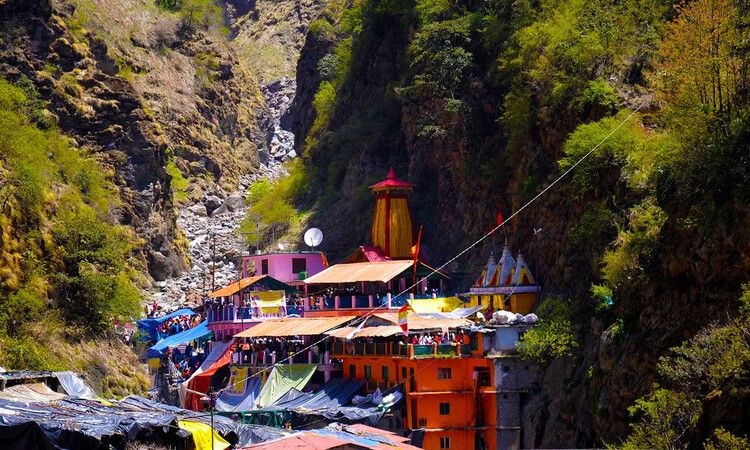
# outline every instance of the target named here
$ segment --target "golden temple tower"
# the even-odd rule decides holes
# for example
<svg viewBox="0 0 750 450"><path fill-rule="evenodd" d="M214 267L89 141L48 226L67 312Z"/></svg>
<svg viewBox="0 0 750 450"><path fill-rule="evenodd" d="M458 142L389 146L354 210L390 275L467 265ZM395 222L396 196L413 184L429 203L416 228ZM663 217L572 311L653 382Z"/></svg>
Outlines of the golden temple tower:
<svg viewBox="0 0 750 450"><path fill-rule="evenodd" d="M398 179L393 169L391 168L386 179L370 187L376 196L376 207L371 232L373 246L379 247L383 252L385 256L394 259L407 259L412 258L413 233L411 213L408 201L408 194L413 188L413 184Z"/></svg>

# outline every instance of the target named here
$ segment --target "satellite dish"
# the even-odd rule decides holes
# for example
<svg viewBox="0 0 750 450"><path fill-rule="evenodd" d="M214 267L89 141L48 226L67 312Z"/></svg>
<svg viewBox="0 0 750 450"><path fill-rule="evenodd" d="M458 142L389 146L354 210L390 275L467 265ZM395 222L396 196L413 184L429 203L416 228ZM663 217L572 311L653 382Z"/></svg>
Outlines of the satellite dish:
<svg viewBox="0 0 750 450"><path fill-rule="evenodd" d="M322 242L323 238L323 234L321 230L317 228L310 228L305 232L304 237L304 241L308 246L313 248L317 246Z"/></svg>
<svg viewBox="0 0 750 450"><path fill-rule="evenodd" d="M278 243L277 246L280 251L283 251L285 248L285 244L283 243Z"/></svg>

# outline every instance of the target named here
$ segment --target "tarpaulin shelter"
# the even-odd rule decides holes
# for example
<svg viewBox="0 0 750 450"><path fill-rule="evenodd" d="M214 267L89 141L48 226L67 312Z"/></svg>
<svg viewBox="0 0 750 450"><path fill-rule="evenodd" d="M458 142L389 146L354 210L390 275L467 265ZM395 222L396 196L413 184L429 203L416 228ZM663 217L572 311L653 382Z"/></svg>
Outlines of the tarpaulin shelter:
<svg viewBox="0 0 750 450"><path fill-rule="evenodd" d="M148 349L147 354L148 358L160 358L166 349L175 347L207 336L212 333L207 326L207 321L203 321L198 325L194 327L177 334L167 337Z"/></svg>
<svg viewBox="0 0 750 450"><path fill-rule="evenodd" d="M296 433L270 441L252 445L245 448L256 450L269 450L282 448L287 449L323 450L347 448L358 448L376 450L396 449L409 450L417 450L418 448L408 443L409 439L390 432L362 425L353 425L343 426L339 424L332 424L325 428L300 431Z"/></svg>
<svg viewBox="0 0 750 450"><path fill-rule="evenodd" d="M70 397L74 397L88 399L92 400L98 397L91 387L87 385L83 379L76 373L71 371L55 372L60 384Z"/></svg>
<svg viewBox="0 0 750 450"><path fill-rule="evenodd" d="M212 429L210 425L194 421L180 420L178 422L178 427L192 434L196 450L224 450L232 445L222 438L216 431Z"/></svg>
<svg viewBox="0 0 750 450"><path fill-rule="evenodd" d="M159 325L172 318L185 315L192 316L196 313L191 309L187 308L183 308L161 317L157 318L142 319L137 322L139 328L148 334L150 341L157 341L158 337L157 329Z"/></svg>
<svg viewBox="0 0 750 450"><path fill-rule="evenodd" d="M263 379L259 376L248 376L248 368L239 368L235 367L229 384L230 388L223 391L216 401L216 410L226 412L237 412L253 410L259 395Z"/></svg>
<svg viewBox="0 0 750 450"><path fill-rule="evenodd" d="M272 404L267 406L264 410L278 410L313 411L331 408L337 408L345 405L350 402L355 395L361 390L364 384L362 381L346 379L333 379L325 383L321 388L314 392L307 393L296 390L290 390L288 393Z"/></svg>
<svg viewBox="0 0 750 450"><path fill-rule="evenodd" d="M277 364L270 373L258 396L257 406L262 407L272 404L292 389L302 390L312 377L316 368L315 364Z"/></svg>
<svg viewBox="0 0 750 450"><path fill-rule="evenodd" d="M0 390L0 399L3 399L20 402L44 402L58 400L66 397L67 395L62 393L56 392L51 389L44 383L32 383L28 384L21 384L9 387L3 390Z"/></svg>
<svg viewBox="0 0 750 450"><path fill-rule="evenodd" d="M187 391L187 389L198 392L207 393L211 385L211 380L214 374L220 369L229 365L232 342L217 342L212 350L199 368L191 377L179 385L181 401L184 392L184 401L183 406L189 409L197 411L202 411L204 407L198 395Z"/></svg>

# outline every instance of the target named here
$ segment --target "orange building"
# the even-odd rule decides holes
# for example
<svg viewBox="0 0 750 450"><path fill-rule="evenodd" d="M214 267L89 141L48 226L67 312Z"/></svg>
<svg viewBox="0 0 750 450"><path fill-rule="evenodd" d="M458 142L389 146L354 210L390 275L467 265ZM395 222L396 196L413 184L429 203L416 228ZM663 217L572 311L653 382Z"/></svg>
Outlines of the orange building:
<svg viewBox="0 0 750 450"><path fill-rule="evenodd" d="M421 446L426 449L495 449L497 425L496 393L493 386L494 366L492 361L484 357L484 344L480 334L458 332L462 339L460 343L407 344L401 328L393 324L394 314L377 314L365 324L374 325L357 329L349 327L329 332L334 338L332 358L341 360L344 377L364 381L367 391L385 390L402 383L405 396L405 411L403 428L423 436ZM441 319L425 318L412 314L408 316L410 338L426 333L439 335L448 330L454 331L469 324L467 319Z"/></svg>

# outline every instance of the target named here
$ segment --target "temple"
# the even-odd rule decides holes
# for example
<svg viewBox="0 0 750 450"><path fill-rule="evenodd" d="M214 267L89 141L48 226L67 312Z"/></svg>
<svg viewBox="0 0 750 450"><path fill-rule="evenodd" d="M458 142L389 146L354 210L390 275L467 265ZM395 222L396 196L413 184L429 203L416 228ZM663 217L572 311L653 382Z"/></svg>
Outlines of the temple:
<svg viewBox="0 0 750 450"><path fill-rule="evenodd" d="M510 250L506 244L499 260L495 263L494 256L490 255L488 263L468 293L471 306L486 305L489 311L506 310L514 313L529 314L537 303L540 290L523 256L519 253L515 261L511 254Z"/></svg>

